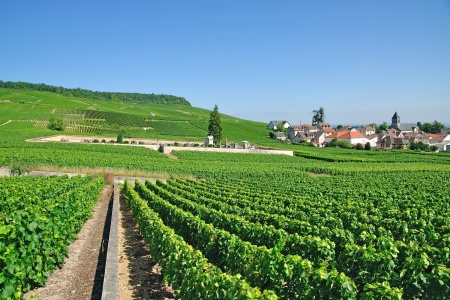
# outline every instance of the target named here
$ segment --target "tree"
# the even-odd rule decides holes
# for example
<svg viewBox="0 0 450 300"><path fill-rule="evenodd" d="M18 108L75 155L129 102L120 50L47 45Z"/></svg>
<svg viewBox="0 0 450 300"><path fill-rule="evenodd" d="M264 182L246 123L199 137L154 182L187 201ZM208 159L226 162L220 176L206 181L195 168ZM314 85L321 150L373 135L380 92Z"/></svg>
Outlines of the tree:
<svg viewBox="0 0 450 300"><path fill-rule="evenodd" d="M320 123L323 123L325 119L325 116L323 107L321 107L317 110L313 110L312 125L316 125Z"/></svg>
<svg viewBox="0 0 450 300"><path fill-rule="evenodd" d="M386 131L388 128L388 124L385 122L384 122L378 126L378 128L380 131L381 134L381 131Z"/></svg>
<svg viewBox="0 0 450 300"><path fill-rule="evenodd" d="M117 141L116 142L121 144L122 142L123 144L123 132L124 131L120 130L117 137Z"/></svg>
<svg viewBox="0 0 450 300"><path fill-rule="evenodd" d="M444 125L441 123L435 120L432 125L432 133L439 133L444 129Z"/></svg>
<svg viewBox="0 0 450 300"><path fill-rule="evenodd" d="M222 135L222 129L220 117L217 105L215 105L214 110L211 112L210 117L208 129L208 134L213 136L213 139L215 145L220 144L220 142Z"/></svg>
<svg viewBox="0 0 450 300"><path fill-rule="evenodd" d="M355 150L363 150L364 148L362 144L361 143L357 143L355 148L357 149Z"/></svg>
<svg viewBox="0 0 450 300"><path fill-rule="evenodd" d="M432 133L433 129L433 124L426 122L424 124L423 122L419 128L424 132L427 133Z"/></svg>
<svg viewBox="0 0 450 300"><path fill-rule="evenodd" d="M343 126L344 125L339 125L335 128L338 130L340 130Z"/></svg>
<svg viewBox="0 0 450 300"><path fill-rule="evenodd" d="M64 123L62 119L57 119L53 117L51 119L50 117L49 123L47 127L47 128L51 130L64 131L65 127Z"/></svg>
<svg viewBox="0 0 450 300"><path fill-rule="evenodd" d="M377 134L381 134L382 132L382 131L376 123L373 123L369 125L371 126L375 129L375 133Z"/></svg>
<svg viewBox="0 0 450 300"><path fill-rule="evenodd" d="M371 144L369 143L371 142L367 142L364 147L365 150L371 150L372 148Z"/></svg>
<svg viewBox="0 0 450 300"><path fill-rule="evenodd" d="M432 123L424 122L426 123L417 122L417 126L418 126L420 130L426 133L431 133L435 134L439 133L444 129L444 125L436 120Z"/></svg>
<svg viewBox="0 0 450 300"><path fill-rule="evenodd" d="M421 141L420 140L417 144L418 148L418 150L423 151L429 151L430 149L429 145L424 143Z"/></svg>

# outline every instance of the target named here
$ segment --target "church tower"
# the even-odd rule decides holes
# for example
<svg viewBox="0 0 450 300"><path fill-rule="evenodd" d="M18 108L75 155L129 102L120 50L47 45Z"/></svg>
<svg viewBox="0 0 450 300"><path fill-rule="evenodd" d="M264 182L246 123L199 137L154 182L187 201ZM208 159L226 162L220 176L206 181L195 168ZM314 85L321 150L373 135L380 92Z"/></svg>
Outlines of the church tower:
<svg viewBox="0 0 450 300"><path fill-rule="evenodd" d="M396 111L392 118L392 121L391 128L394 128L398 130L400 129L400 115L399 117Z"/></svg>

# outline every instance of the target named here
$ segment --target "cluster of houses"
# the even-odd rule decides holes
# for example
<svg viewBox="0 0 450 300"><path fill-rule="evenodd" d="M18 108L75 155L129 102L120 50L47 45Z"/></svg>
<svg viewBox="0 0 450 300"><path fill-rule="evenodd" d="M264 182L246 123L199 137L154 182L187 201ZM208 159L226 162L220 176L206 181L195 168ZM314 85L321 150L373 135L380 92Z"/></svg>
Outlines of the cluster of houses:
<svg viewBox="0 0 450 300"><path fill-rule="evenodd" d="M389 129L380 133L376 133L376 129L371 126L354 127L348 126L344 126L338 130L332 128L329 123L307 124L297 126L293 126L287 121L274 120L269 123L268 128L277 132L272 133L272 138L284 141L289 141L295 143L311 143L319 147L324 147L334 139L347 142L352 145L362 144L363 145L369 143L372 148L388 149L397 148L408 148L412 142L422 142L430 146L436 146L439 151L445 151L450 152L450 135L445 133L437 134L429 134L421 132L419 127L415 124L401 124L400 117L396 112L392 118L392 122ZM280 128L285 130L280 131Z"/></svg>

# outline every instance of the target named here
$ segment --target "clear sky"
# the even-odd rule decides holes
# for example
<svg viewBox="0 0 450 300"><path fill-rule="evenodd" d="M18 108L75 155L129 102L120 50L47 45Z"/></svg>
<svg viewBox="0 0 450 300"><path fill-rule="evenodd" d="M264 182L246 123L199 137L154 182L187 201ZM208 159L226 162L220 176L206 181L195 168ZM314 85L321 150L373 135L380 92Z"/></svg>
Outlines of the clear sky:
<svg viewBox="0 0 450 300"><path fill-rule="evenodd" d="M450 122L450 0L377 0L331 1L195 0L84 1L48 1L1 0L0 5L0 81L21 81L101 91L159 93L183 96L195 106L212 110L217 103L220 112L245 119L266 122L277 119L287 120L293 125L311 122L312 110L324 107L326 120L333 124L360 124L389 122L396 109L404 122Z"/></svg>

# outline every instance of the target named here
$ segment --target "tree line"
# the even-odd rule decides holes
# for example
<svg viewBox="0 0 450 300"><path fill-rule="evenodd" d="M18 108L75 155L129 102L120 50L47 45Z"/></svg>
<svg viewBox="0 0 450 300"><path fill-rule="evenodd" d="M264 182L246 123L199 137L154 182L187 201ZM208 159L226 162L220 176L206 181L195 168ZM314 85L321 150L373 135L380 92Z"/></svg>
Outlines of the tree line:
<svg viewBox="0 0 450 300"><path fill-rule="evenodd" d="M89 90L78 88L73 89L49 85L42 83L38 84L23 82L13 82L9 81L5 82L0 80L0 88L4 88L28 90L45 91L60 94L65 96L101 100L108 100L126 102L150 102L156 104L178 104L192 106L185 98L171 95L159 94L126 93L122 92L102 92Z"/></svg>

